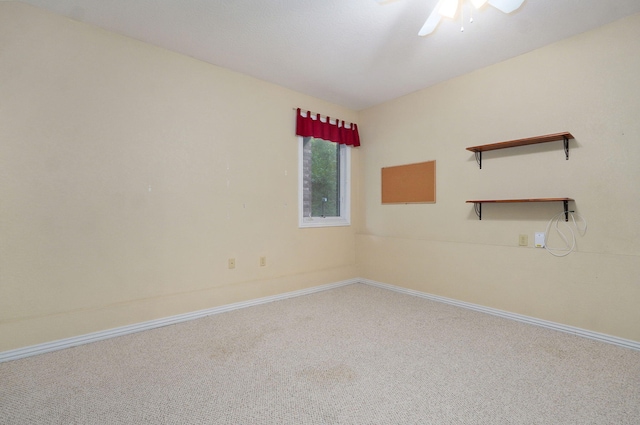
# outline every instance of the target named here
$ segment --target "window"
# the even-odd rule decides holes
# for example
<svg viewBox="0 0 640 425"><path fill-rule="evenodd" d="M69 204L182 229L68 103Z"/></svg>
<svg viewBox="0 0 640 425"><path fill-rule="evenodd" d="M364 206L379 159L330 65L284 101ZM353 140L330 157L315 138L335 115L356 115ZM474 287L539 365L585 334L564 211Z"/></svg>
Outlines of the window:
<svg viewBox="0 0 640 425"><path fill-rule="evenodd" d="M299 136L299 227L345 226L350 225L350 196L349 192L350 160L350 146L327 141L319 138Z"/></svg>

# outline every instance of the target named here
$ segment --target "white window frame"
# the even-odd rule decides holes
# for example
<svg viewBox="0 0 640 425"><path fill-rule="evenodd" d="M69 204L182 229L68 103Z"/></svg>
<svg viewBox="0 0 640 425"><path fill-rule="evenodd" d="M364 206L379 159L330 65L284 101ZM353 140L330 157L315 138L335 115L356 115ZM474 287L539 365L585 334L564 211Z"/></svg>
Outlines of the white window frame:
<svg viewBox="0 0 640 425"><path fill-rule="evenodd" d="M341 179L340 184L340 216L332 217L304 217L304 195L303 191L304 183L304 162L303 158L304 144L304 137L298 136L299 153L298 164L298 172L299 228L329 227L338 226L350 226L350 210L351 198L350 194L351 178L351 147L340 143L340 175Z"/></svg>

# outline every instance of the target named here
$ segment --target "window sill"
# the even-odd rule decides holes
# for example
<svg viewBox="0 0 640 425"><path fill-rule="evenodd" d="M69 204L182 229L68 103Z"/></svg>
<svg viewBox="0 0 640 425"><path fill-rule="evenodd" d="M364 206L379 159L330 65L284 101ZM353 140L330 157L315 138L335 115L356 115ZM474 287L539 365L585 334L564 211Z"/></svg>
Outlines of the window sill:
<svg viewBox="0 0 640 425"><path fill-rule="evenodd" d="M303 219L299 224L299 228L329 227L350 226L350 220L341 217L337 217L325 218L320 217L308 218L308 217Z"/></svg>

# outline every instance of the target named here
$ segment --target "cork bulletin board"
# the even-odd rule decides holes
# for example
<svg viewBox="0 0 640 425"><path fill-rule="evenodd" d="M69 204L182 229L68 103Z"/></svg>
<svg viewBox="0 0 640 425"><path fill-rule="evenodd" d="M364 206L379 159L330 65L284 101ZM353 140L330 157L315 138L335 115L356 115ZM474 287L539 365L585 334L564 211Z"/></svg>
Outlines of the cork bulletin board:
<svg viewBox="0 0 640 425"><path fill-rule="evenodd" d="M382 204L432 203L436 203L436 163L435 160L425 162L389 167L381 168Z"/></svg>

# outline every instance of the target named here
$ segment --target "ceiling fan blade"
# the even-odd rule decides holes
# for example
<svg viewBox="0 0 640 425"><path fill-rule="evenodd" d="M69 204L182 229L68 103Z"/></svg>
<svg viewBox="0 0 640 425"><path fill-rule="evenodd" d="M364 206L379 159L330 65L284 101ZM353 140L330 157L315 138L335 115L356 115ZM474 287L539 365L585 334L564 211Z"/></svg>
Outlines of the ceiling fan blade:
<svg viewBox="0 0 640 425"><path fill-rule="evenodd" d="M494 7L505 13L510 13L519 8L523 4L524 0L489 0L488 3Z"/></svg>
<svg viewBox="0 0 640 425"><path fill-rule="evenodd" d="M440 16L439 10L441 3L445 0L439 0L438 2L429 16L423 26L418 33L419 36L425 36L431 34L435 29L439 23L441 19L441 14Z"/></svg>

